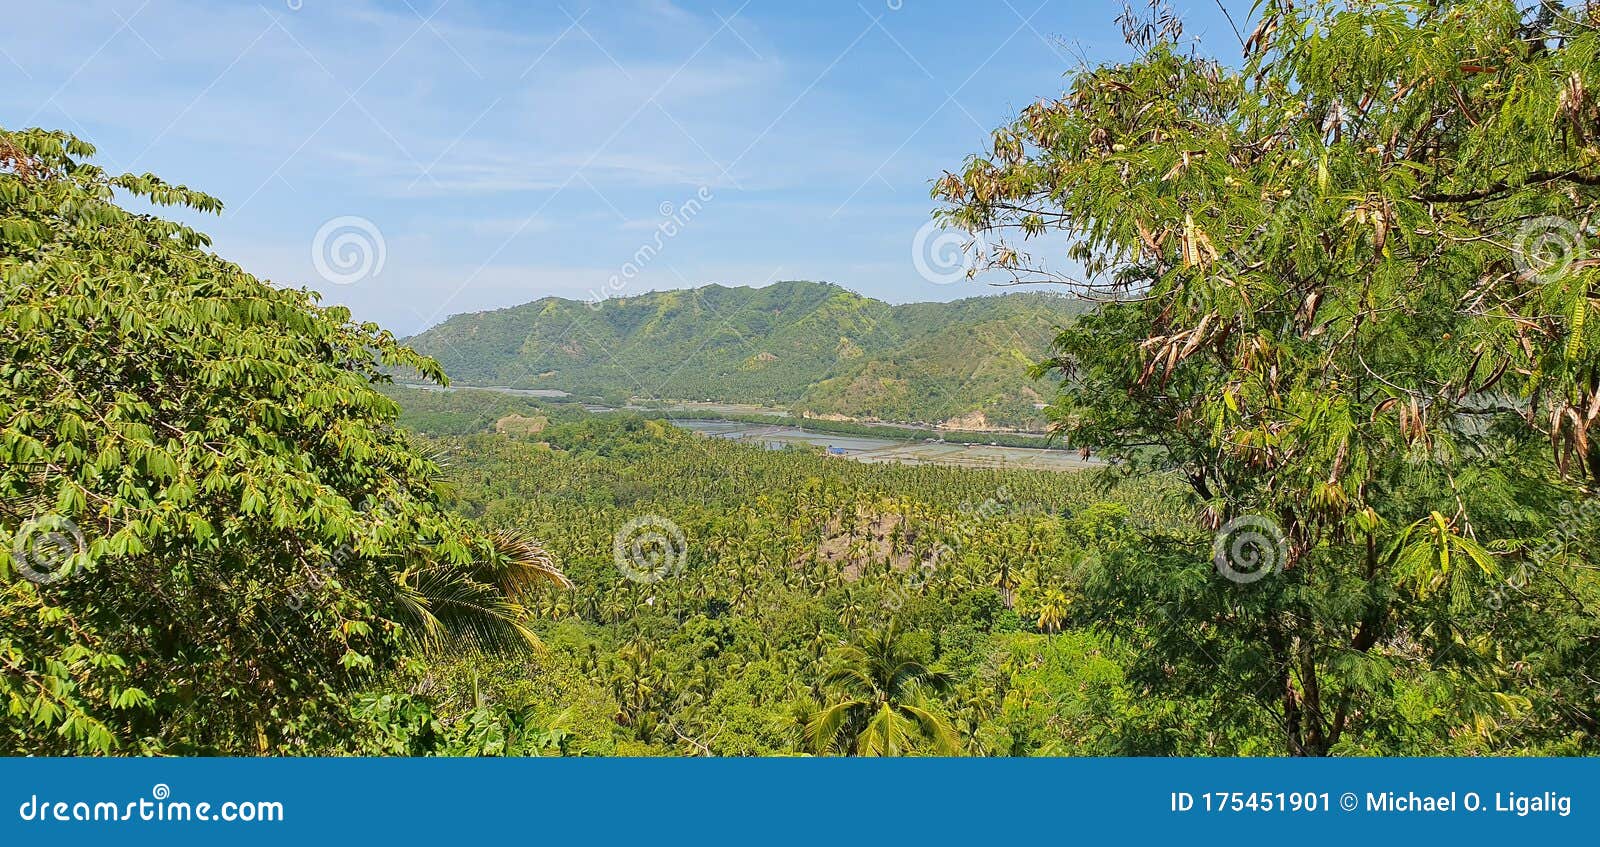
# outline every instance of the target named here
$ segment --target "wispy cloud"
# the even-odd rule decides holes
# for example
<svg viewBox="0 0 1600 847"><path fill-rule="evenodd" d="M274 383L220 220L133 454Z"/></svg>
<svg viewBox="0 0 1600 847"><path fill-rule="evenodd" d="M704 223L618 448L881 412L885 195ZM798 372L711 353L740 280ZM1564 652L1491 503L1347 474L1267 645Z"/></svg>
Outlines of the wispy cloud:
<svg viewBox="0 0 1600 847"><path fill-rule="evenodd" d="M71 130L98 144L106 168L147 170L218 195L227 208L220 218L185 215L216 236L219 250L279 282L319 286L358 312L410 332L433 313L512 305L550 292L579 297L607 280L660 220L659 208L705 185L718 197L632 286L757 282L781 266L788 277L827 278L890 299L961 296L954 286L928 288L910 265L908 243L931 209L927 181L986 143L988 130L1031 99L1059 91L1063 60L1045 36L1066 33L1085 43L1114 42L1113 9L1067 0L1033 0L976 14L960 2L771 4L726 0L574 0L562 5L490 0L80 0L71 4L22 4L8 11L0 43L0 125L36 124ZM370 220L390 249L382 285L323 286L309 263L309 242L325 221L348 216Z"/></svg>

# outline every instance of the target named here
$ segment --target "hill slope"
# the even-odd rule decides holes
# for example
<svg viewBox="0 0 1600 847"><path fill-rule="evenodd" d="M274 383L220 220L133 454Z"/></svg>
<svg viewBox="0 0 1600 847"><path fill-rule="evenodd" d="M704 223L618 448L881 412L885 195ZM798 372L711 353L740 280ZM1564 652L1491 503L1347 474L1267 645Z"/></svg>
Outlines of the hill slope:
<svg viewBox="0 0 1600 847"><path fill-rule="evenodd" d="M573 393L757 403L790 407L805 414L931 422L968 415L967 424L1036 425L1043 421L1032 405L1052 393L1052 386L1032 383L1025 372L1028 364L1044 356L1056 329L1086 308L1080 301L1056 294L1024 293L892 306L831 284L795 281L760 288L712 286L689 290L658 292L590 304L553 297L502 310L458 315L408 340L414 348L438 359L453 378L463 384L562 389Z"/></svg>

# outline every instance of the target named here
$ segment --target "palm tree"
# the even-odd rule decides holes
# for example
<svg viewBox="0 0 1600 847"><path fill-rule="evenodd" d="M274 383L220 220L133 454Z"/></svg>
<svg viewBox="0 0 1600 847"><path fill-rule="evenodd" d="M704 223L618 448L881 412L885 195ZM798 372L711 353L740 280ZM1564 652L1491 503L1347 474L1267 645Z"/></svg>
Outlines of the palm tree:
<svg viewBox="0 0 1600 847"><path fill-rule="evenodd" d="M439 545L415 552L389 573L399 621L407 638L427 652L466 649L488 652L514 651L540 647L540 640L528 625L545 586L574 587L553 555L527 532L513 528L498 528L467 542L468 561L460 563L441 553ZM428 478L435 488L444 485L453 460L449 452L426 442L413 445L429 469Z"/></svg>
<svg viewBox="0 0 1600 847"><path fill-rule="evenodd" d="M527 625L540 586L553 584L569 589L572 585L551 555L534 540L517 530L494 530L469 564L460 565L435 557L418 560L392 575L402 625L410 637L429 652L463 647L491 652L537 646L540 640Z"/></svg>
<svg viewBox="0 0 1600 847"><path fill-rule="evenodd" d="M1055 588L1051 588L1046 591L1038 610L1037 621L1037 626L1040 631L1047 634L1059 632L1067 617L1071 601L1063 592Z"/></svg>
<svg viewBox="0 0 1600 847"><path fill-rule="evenodd" d="M840 648L825 683L838 695L834 701L808 717L803 730L808 747L820 754L832 751L861 756L906 755L915 751L918 740L927 741L936 754L954 756L960 753L960 744L950 723L932 708L933 695L950 687L951 679L946 673L932 670L907 655L901 647L897 622L892 620L885 629L866 635L859 643Z"/></svg>

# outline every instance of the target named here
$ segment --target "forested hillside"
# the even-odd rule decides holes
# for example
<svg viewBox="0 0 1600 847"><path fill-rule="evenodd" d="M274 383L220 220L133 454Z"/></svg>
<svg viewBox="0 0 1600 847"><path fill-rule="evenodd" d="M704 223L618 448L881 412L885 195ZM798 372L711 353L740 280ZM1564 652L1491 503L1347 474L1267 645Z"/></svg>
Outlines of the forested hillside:
<svg viewBox="0 0 1600 847"><path fill-rule="evenodd" d="M977 412L993 425L1040 427L1045 419L1034 407L1055 393L1051 382L1030 380L1026 368L1044 356L1057 330L1085 309L1082 302L1056 294L1030 293L976 297L949 303L922 303L894 306L823 282L780 282L761 288L712 286L613 299L593 304L551 297L509 309L456 316L406 341L414 348L438 359L452 377L466 384L558 389L607 396L713 400L779 405L809 414L934 423Z"/></svg>

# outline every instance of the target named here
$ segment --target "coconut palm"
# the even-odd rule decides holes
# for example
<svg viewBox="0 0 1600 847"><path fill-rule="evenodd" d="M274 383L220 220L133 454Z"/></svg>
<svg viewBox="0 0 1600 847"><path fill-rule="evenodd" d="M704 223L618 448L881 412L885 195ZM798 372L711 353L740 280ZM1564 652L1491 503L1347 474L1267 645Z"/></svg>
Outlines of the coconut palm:
<svg viewBox="0 0 1600 847"><path fill-rule="evenodd" d="M950 687L949 675L929 669L902 650L897 622L892 620L888 626L838 650L825 682L835 695L834 701L809 716L803 729L807 745L816 753L838 752L862 756L907 755L919 749L919 742L924 742L938 755L959 755L961 745L948 721L934 709L934 695Z"/></svg>
<svg viewBox="0 0 1600 847"><path fill-rule="evenodd" d="M466 566L438 560L424 560L393 574L402 625L415 641L428 650L464 647L488 651L513 650L538 644L538 637L526 626L540 586L555 584L568 589L572 586L551 555L533 539L516 530L496 530L489 535L487 547Z"/></svg>

